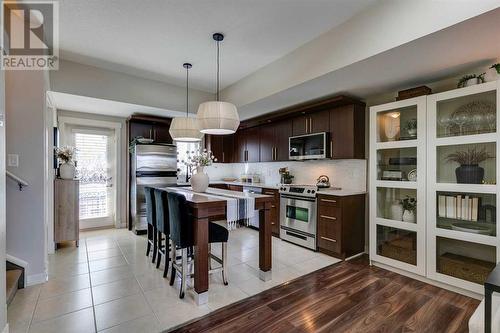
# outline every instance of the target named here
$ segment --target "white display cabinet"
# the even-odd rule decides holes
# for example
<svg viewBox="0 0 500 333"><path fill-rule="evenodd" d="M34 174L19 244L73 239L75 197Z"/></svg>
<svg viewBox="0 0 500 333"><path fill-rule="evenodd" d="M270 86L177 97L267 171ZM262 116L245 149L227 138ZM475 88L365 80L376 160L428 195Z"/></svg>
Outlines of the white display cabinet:
<svg viewBox="0 0 500 333"><path fill-rule="evenodd" d="M425 249L426 241L425 209L426 201L425 191L426 179L426 96L376 106L370 108L370 159L369 168L370 190L370 260L378 262L421 275L426 275L426 253Z"/></svg>
<svg viewBox="0 0 500 333"><path fill-rule="evenodd" d="M497 179L499 172L499 164L497 158L499 154L498 132L499 124L499 81L495 81L427 96L427 262L427 277L453 286L483 294L483 282L500 258L499 236L497 230L497 221L499 202Z"/></svg>

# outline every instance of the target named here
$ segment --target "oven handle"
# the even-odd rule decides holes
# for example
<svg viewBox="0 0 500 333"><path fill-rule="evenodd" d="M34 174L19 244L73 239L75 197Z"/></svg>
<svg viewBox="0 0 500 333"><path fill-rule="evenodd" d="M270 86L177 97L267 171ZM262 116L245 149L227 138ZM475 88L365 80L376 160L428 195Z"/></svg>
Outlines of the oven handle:
<svg viewBox="0 0 500 333"><path fill-rule="evenodd" d="M282 199L283 198L299 200L312 202L316 202L316 198L311 198L295 196L285 195L287 194L281 194Z"/></svg>

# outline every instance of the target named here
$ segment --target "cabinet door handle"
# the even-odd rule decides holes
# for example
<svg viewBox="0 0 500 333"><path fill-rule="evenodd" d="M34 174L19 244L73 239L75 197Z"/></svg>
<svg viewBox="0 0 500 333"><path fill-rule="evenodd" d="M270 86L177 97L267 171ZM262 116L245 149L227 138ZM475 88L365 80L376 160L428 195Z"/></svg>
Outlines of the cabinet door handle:
<svg viewBox="0 0 500 333"><path fill-rule="evenodd" d="M275 205L271 205L271 208L276 208L276 206Z"/></svg>
<svg viewBox="0 0 500 333"><path fill-rule="evenodd" d="M336 203L338 201L331 199L321 199L322 202Z"/></svg>
<svg viewBox="0 0 500 333"><path fill-rule="evenodd" d="M308 133L308 119L309 118L305 117L305 133Z"/></svg>
<svg viewBox="0 0 500 333"><path fill-rule="evenodd" d="M149 132L149 139L153 139L152 134L152 129L150 129Z"/></svg>
<svg viewBox="0 0 500 333"><path fill-rule="evenodd" d="M309 133L312 133L312 117L310 117L309 120Z"/></svg>
<svg viewBox="0 0 500 333"><path fill-rule="evenodd" d="M337 240L326 237L321 236L321 239L331 242L332 242L336 243L337 241Z"/></svg>
<svg viewBox="0 0 500 333"><path fill-rule="evenodd" d="M225 161L225 154L226 153L222 152L222 161L220 162L224 163Z"/></svg>
<svg viewBox="0 0 500 333"><path fill-rule="evenodd" d="M333 140L331 140L330 143L330 158L333 158Z"/></svg>
<svg viewBox="0 0 500 333"><path fill-rule="evenodd" d="M333 220L337 220L337 218L335 217L328 216L324 215L320 215L321 219L322 218Z"/></svg>
<svg viewBox="0 0 500 333"><path fill-rule="evenodd" d="M264 194L269 195L274 195L274 192L264 192Z"/></svg>

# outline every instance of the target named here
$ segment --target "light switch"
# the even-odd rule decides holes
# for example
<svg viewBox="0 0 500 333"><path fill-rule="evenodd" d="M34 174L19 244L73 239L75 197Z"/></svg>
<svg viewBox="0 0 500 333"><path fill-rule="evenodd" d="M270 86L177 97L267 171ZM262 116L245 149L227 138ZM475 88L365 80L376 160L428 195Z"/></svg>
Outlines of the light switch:
<svg viewBox="0 0 500 333"><path fill-rule="evenodd" d="M19 165L19 155L15 154L8 154L7 157L8 163L8 167L18 167Z"/></svg>

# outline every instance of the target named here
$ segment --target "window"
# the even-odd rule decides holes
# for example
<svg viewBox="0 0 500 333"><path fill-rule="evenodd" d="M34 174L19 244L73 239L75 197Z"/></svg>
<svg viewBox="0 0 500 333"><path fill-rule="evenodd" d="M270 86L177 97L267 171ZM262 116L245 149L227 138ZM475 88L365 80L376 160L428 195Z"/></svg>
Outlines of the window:
<svg viewBox="0 0 500 333"><path fill-rule="evenodd" d="M191 174L187 175L187 168L184 162L187 162L188 152L198 152L200 149L200 142L175 142L177 149L177 172L178 170L177 176L178 182L181 183L188 182L187 176L191 176Z"/></svg>

